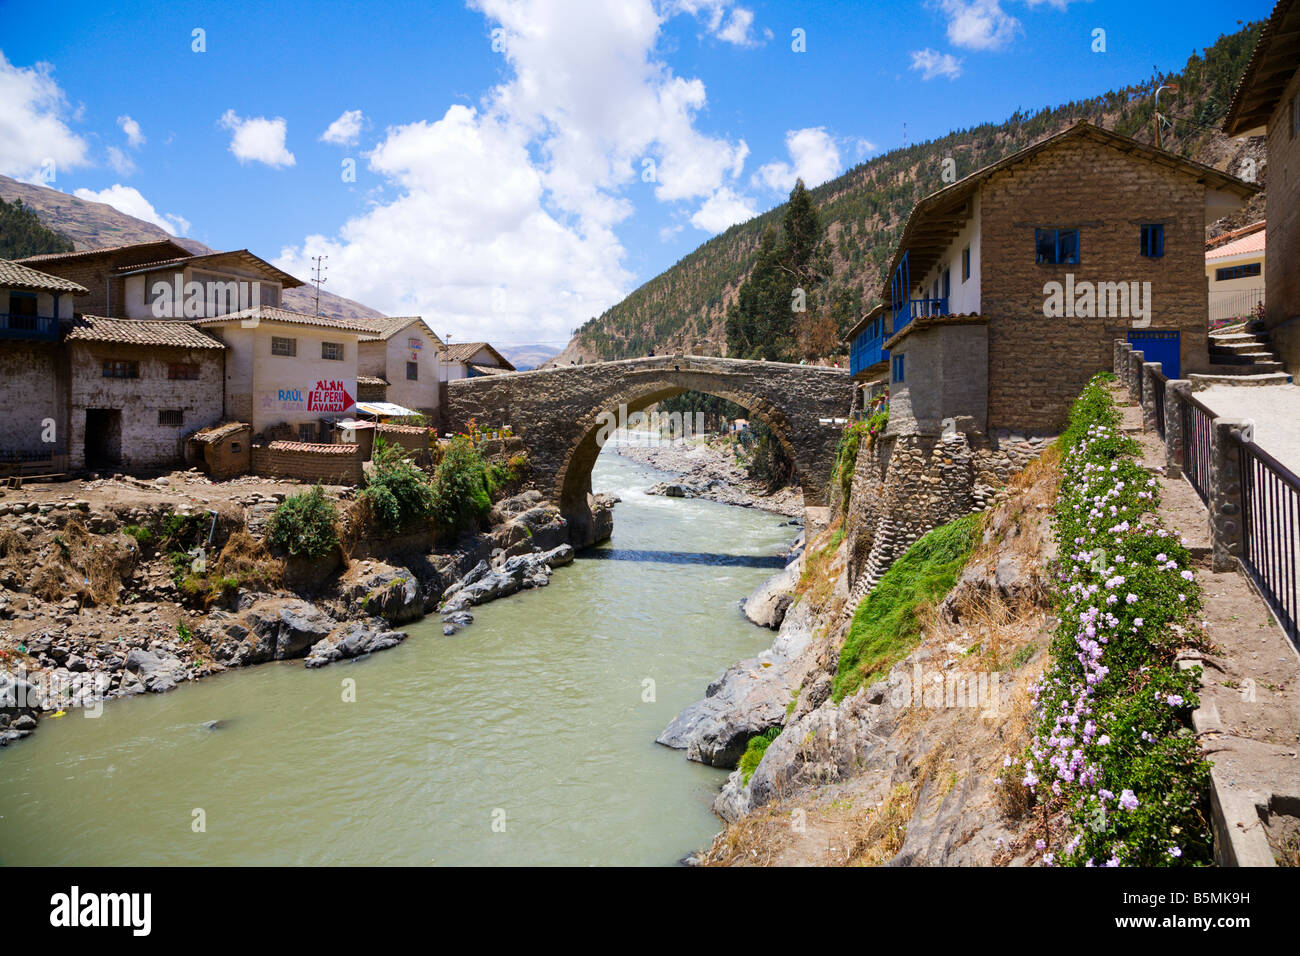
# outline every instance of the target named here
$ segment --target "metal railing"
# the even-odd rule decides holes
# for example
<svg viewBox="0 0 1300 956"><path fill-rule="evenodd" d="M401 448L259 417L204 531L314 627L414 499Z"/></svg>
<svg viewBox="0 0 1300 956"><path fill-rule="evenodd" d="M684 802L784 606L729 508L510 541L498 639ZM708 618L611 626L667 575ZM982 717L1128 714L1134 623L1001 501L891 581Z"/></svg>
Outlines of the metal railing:
<svg viewBox="0 0 1300 956"><path fill-rule="evenodd" d="M1152 379L1153 401L1155 409L1155 425L1157 433L1163 442L1166 434L1165 413L1165 395L1168 378L1160 370L1152 369L1151 373Z"/></svg>
<svg viewBox="0 0 1300 956"><path fill-rule="evenodd" d="M1208 294L1208 310L1211 323L1232 320L1243 320L1252 318L1265 300L1265 292L1264 287L1240 290L1211 290Z"/></svg>
<svg viewBox="0 0 1300 956"><path fill-rule="evenodd" d="M1212 438L1214 414L1209 408L1189 394L1180 395L1184 475L1208 507L1209 497Z"/></svg>
<svg viewBox="0 0 1300 956"><path fill-rule="evenodd" d="M1300 550L1300 478L1252 441L1234 435L1239 454L1242 504L1242 564L1256 584L1286 633L1293 642L1300 643L1300 629L1297 625L1298 606L1297 561Z"/></svg>
<svg viewBox="0 0 1300 956"><path fill-rule="evenodd" d="M48 316L36 316L20 314L0 313L0 338L35 339L54 341L58 339L58 319Z"/></svg>

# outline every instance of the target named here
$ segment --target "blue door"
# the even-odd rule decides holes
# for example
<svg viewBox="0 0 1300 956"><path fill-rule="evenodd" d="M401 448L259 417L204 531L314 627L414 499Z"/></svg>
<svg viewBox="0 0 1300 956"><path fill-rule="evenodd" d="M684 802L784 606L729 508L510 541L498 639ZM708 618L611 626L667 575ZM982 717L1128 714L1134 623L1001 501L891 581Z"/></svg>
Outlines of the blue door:
<svg viewBox="0 0 1300 956"><path fill-rule="evenodd" d="M1143 351L1146 362L1161 362L1162 372L1169 379L1179 379L1180 367L1180 332L1163 330L1130 330L1127 334L1127 340L1135 351Z"/></svg>

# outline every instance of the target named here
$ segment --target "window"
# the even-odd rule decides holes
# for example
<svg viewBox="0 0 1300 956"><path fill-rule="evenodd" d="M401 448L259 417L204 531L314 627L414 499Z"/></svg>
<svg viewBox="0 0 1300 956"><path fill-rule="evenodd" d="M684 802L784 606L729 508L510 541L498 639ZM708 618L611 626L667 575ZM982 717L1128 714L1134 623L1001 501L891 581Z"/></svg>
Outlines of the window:
<svg viewBox="0 0 1300 956"><path fill-rule="evenodd" d="M241 450L241 446L240 442L236 441L232 441L230 444L230 452L233 454L239 454Z"/></svg>
<svg viewBox="0 0 1300 956"><path fill-rule="evenodd" d="M342 343L328 342L322 342L322 359L342 361L344 357L344 347Z"/></svg>
<svg viewBox="0 0 1300 956"><path fill-rule="evenodd" d="M892 378L894 382L900 383L904 382L904 360L905 356L901 355L897 355L892 357Z"/></svg>
<svg viewBox="0 0 1300 956"><path fill-rule="evenodd" d="M1221 281L1259 276L1261 272L1261 264L1257 262L1241 265L1216 269L1215 281Z"/></svg>
<svg viewBox="0 0 1300 956"><path fill-rule="evenodd" d="M951 294L951 282L950 269L945 268L942 276L943 296L944 298L948 298Z"/></svg>
<svg viewBox="0 0 1300 956"><path fill-rule="evenodd" d="M293 357L296 356L296 338L274 337L271 338L271 354L277 356Z"/></svg>
<svg viewBox="0 0 1300 956"><path fill-rule="evenodd" d="M169 410L159 410L158 415L158 426L180 426L184 424L184 414L182 409L171 409Z"/></svg>
<svg viewBox="0 0 1300 956"><path fill-rule="evenodd" d="M968 246L962 250L962 282L969 281L971 274L971 248Z"/></svg>
<svg viewBox="0 0 1300 956"><path fill-rule="evenodd" d="M14 316L33 317L37 316L37 298L36 294L14 291L9 291L9 314Z"/></svg>
<svg viewBox="0 0 1300 956"><path fill-rule="evenodd" d="M306 443L312 443L316 442L317 436L317 429L315 425L309 423L307 424L300 424L298 427L299 440Z"/></svg>
<svg viewBox="0 0 1300 956"><path fill-rule="evenodd" d="M102 376L106 378L139 379L139 365L137 361L110 360L102 360Z"/></svg>
<svg viewBox="0 0 1300 956"><path fill-rule="evenodd" d="M406 376L407 380L418 380L418 363L414 362L406 362Z"/></svg>
<svg viewBox="0 0 1300 956"><path fill-rule="evenodd" d="M1162 224L1142 224L1140 231L1140 251L1143 256L1153 258L1163 257L1164 232Z"/></svg>
<svg viewBox="0 0 1300 956"><path fill-rule="evenodd" d="M1040 264L1078 264L1080 260L1079 229L1035 229L1036 262Z"/></svg>
<svg viewBox="0 0 1300 956"><path fill-rule="evenodd" d="M200 379L200 368L198 364L188 363L169 363L168 368L168 380L192 381Z"/></svg>

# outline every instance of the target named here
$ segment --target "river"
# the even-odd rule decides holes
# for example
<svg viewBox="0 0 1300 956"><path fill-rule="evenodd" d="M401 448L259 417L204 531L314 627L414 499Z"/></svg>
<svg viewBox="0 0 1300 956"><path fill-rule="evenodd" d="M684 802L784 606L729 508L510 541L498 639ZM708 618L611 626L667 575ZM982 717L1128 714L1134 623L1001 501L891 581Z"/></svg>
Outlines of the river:
<svg viewBox="0 0 1300 956"><path fill-rule="evenodd" d="M709 805L726 774L653 743L655 736L727 666L770 645L772 634L746 622L736 603L780 565L773 558L794 536L780 516L708 502L647 496L642 491L665 476L606 450L597 461L592 487L619 494L613 540L556 572L549 586L475 608L475 623L448 639L436 615L410 625L406 643L366 659L309 671L298 661L263 664L180 687L169 693L107 702L99 718L44 718L34 736L0 751L0 864L161 865L493 864L668 865L707 842L720 826Z"/></svg>

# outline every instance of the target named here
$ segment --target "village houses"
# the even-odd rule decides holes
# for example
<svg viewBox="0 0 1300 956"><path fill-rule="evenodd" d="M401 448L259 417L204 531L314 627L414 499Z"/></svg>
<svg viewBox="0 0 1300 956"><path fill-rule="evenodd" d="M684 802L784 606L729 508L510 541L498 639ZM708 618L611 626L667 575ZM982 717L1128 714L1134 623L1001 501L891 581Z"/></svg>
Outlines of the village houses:
<svg viewBox="0 0 1300 956"><path fill-rule="evenodd" d="M882 304L866 314L849 335L851 374L864 390L890 388L890 432L940 433L946 419L966 418L976 431L1050 432L1060 428L1073 399L1090 376L1111 363L1113 340L1126 339L1174 378L1209 367L1204 229L1207 224L1242 206L1258 186L1083 121L923 198L912 211L890 266Z"/></svg>

